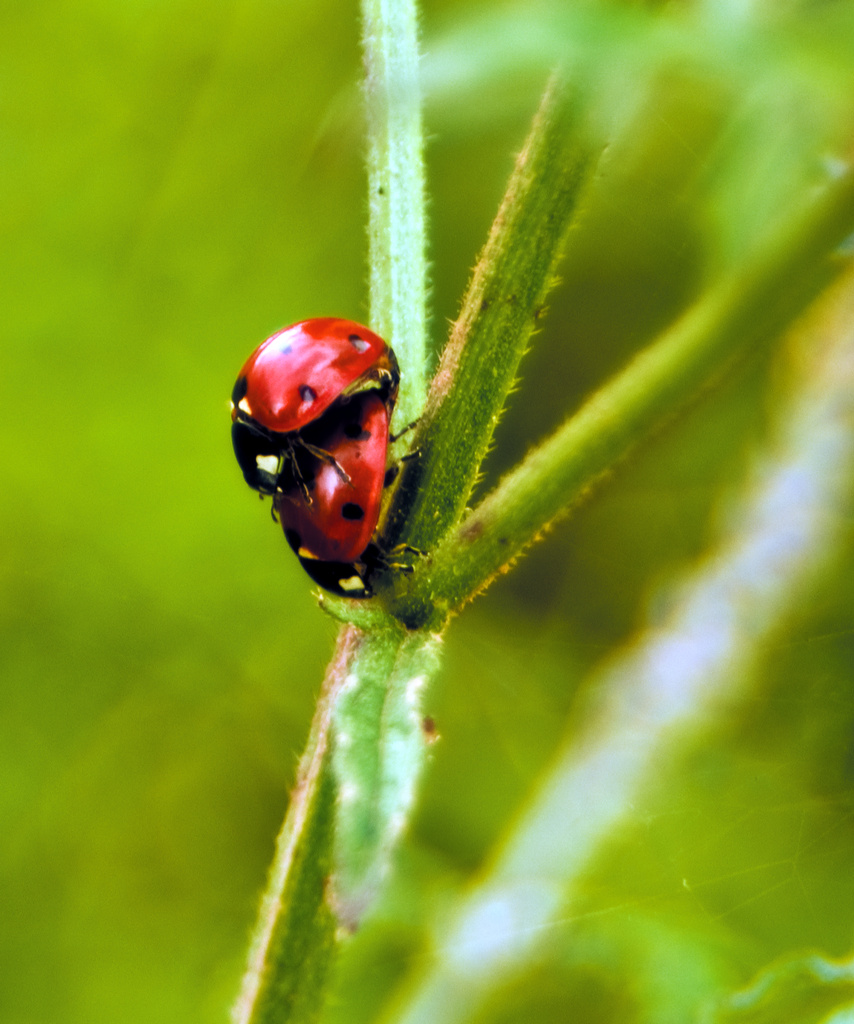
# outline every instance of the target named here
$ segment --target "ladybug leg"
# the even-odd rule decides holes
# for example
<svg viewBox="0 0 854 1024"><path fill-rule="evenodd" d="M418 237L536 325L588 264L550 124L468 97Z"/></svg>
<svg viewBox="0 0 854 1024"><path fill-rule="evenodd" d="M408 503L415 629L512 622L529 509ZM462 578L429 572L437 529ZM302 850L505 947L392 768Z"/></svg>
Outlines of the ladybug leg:
<svg viewBox="0 0 854 1024"><path fill-rule="evenodd" d="M382 568L389 570L393 569L398 571L404 575L409 576L414 572L414 566L409 563L384 559L382 562Z"/></svg>
<svg viewBox="0 0 854 1024"><path fill-rule="evenodd" d="M383 487L386 488L392 485L400 474L401 464L421 457L421 449L416 449L400 457L395 463L387 468L384 478Z"/></svg>
<svg viewBox="0 0 854 1024"><path fill-rule="evenodd" d="M407 561L400 561L407 553L423 558L424 552L410 545L403 543L394 546L387 551L379 552L374 556L376 564L385 569L396 569L409 576L414 570L414 565Z"/></svg>
<svg viewBox="0 0 854 1024"><path fill-rule="evenodd" d="M389 436L389 443L393 444L411 430L418 424L419 420L414 420L401 429L398 433Z"/></svg>
<svg viewBox="0 0 854 1024"><path fill-rule="evenodd" d="M413 420L397 433L389 436L389 444L393 444L410 431L417 426L420 420ZM420 457L421 455L421 448L416 448L397 459L399 463L410 461Z"/></svg>
<svg viewBox="0 0 854 1024"><path fill-rule="evenodd" d="M309 453L322 462L331 465L341 480L346 484L351 485L351 479L332 454L325 450L316 446L301 440L301 444Z"/></svg>
<svg viewBox="0 0 854 1024"><path fill-rule="evenodd" d="M423 557L425 552L409 544L401 543L390 549L386 554L389 557L398 557L407 554L412 554L418 557Z"/></svg>
<svg viewBox="0 0 854 1024"><path fill-rule="evenodd" d="M286 475L285 468L287 466L289 476L296 485L308 506L312 506L312 500L308 484L297 459L293 442L289 442L287 449L283 450L280 457L278 476L279 484L276 490L280 493L286 488L282 488L282 477Z"/></svg>

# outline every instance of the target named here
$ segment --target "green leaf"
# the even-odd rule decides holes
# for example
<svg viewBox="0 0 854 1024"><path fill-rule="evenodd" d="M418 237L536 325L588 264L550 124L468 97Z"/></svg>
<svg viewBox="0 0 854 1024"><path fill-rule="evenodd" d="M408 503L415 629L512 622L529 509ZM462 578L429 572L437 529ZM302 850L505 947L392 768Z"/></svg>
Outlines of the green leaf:
<svg viewBox="0 0 854 1024"><path fill-rule="evenodd" d="M376 630L362 641L361 649L336 700L333 763L339 791L335 840L335 907L342 921L353 928L378 895L393 851L409 819L423 767L426 745L421 699L423 691L438 668L439 639L429 634L406 634L398 629Z"/></svg>

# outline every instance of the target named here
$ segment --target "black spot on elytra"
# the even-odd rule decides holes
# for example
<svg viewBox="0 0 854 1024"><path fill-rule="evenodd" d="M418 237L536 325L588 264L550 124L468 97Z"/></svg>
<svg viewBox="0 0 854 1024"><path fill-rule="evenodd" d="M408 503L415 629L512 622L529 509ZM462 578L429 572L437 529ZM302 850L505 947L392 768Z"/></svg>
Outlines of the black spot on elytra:
<svg viewBox="0 0 854 1024"><path fill-rule="evenodd" d="M358 504L351 502L347 502L342 506L341 513L343 518L349 520L357 521L364 518L364 509Z"/></svg>
<svg viewBox="0 0 854 1024"><path fill-rule="evenodd" d="M307 384L304 384L299 386L299 392L302 402L307 403L314 402L317 396L315 391Z"/></svg>
<svg viewBox="0 0 854 1024"><path fill-rule="evenodd" d="M240 376L237 380L234 386L231 399L236 407L245 396L248 389L248 381L246 376Z"/></svg>
<svg viewBox="0 0 854 1024"><path fill-rule="evenodd" d="M348 339L353 347L360 353L365 352L369 347L369 343L356 334L350 334Z"/></svg>
<svg viewBox="0 0 854 1024"><path fill-rule="evenodd" d="M352 421L345 424L343 430L345 436L350 439L365 440L370 439L371 433L362 429L362 425L357 421Z"/></svg>
<svg viewBox="0 0 854 1024"><path fill-rule="evenodd" d="M284 533L287 541L293 551L298 551L302 544L300 535L294 529L285 529Z"/></svg>

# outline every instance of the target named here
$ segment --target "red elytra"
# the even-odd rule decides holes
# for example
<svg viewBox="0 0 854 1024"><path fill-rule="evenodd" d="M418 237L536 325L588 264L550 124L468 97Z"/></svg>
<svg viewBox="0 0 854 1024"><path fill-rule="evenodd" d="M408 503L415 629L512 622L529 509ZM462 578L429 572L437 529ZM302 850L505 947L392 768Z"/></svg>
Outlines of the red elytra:
<svg viewBox="0 0 854 1024"><path fill-rule="evenodd" d="M327 462L304 450L297 452L302 483L295 481L274 495L274 505L287 539L310 576L325 588L346 596L365 597L371 593L367 578L369 566L364 557L376 528L381 509L389 441L389 411L378 392L368 391L343 400L321 421L306 428L300 436L331 457Z"/></svg>
<svg viewBox="0 0 854 1024"><path fill-rule="evenodd" d="M377 391L391 414L397 392L399 373L394 354L384 340L367 328L350 320L326 317L298 322L269 337L253 352L240 371L232 396L232 420L258 424L265 430L274 433L288 433L299 430L318 418L339 398L367 389Z"/></svg>

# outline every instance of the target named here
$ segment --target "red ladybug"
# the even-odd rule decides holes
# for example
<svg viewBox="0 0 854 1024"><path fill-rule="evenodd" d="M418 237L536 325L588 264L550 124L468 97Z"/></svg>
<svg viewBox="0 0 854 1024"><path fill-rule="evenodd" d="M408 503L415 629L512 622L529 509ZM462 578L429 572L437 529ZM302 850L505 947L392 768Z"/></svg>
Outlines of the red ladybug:
<svg viewBox="0 0 854 1024"><path fill-rule="evenodd" d="M301 431L302 444L295 449L291 466L280 478L280 487L274 497L274 507L289 543L309 576L324 588L344 596L370 597L369 575L381 562L378 550L371 540L379 519L389 443L389 411L381 396L372 390L339 400L324 416Z"/></svg>
<svg viewBox="0 0 854 1024"><path fill-rule="evenodd" d="M397 363L391 348L377 335L365 327L349 320L333 318L314 318L297 323L269 337L252 354L241 369L232 394L232 421L257 424L267 432L286 433L299 430L322 415L331 404L343 396L370 389L379 391L392 410L400 381Z"/></svg>
<svg viewBox="0 0 854 1024"><path fill-rule="evenodd" d="M372 539L379 518L389 442L389 425L397 395L399 373L394 353L384 341L368 329L349 320L322 318L300 322L270 337L258 347L242 368L232 394L232 438L234 451L247 483L262 494L274 495L274 506L289 542L312 579L333 593L366 598L371 592L367 577L382 561Z"/></svg>

